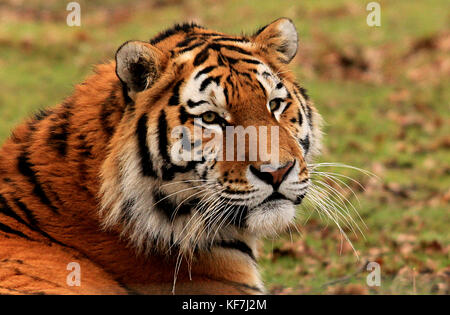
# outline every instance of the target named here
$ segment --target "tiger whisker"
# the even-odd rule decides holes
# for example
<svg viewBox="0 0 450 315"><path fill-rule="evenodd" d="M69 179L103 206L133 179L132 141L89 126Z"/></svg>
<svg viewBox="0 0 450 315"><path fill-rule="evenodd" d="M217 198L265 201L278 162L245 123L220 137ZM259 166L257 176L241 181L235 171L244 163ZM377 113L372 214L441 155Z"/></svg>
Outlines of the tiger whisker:
<svg viewBox="0 0 450 315"><path fill-rule="evenodd" d="M213 180L206 180L200 179L198 180L185 180L172 182L161 185L158 187L160 188L168 186L177 184L190 183L200 182L209 183L214 183L217 181Z"/></svg>
<svg viewBox="0 0 450 315"><path fill-rule="evenodd" d="M226 212L227 208L229 205L233 206L235 205L234 202L233 203L231 199L228 199L228 201L224 208L226 210L223 212ZM239 207L238 211L236 211L233 217L233 221L235 218L235 216L239 213L240 209ZM218 229L220 229L220 224L219 227ZM214 224L217 222L213 222ZM228 226L228 225L229 224L225 225ZM225 218L224 220L226 220Z"/></svg>
<svg viewBox="0 0 450 315"><path fill-rule="evenodd" d="M225 212L221 210L226 207L225 202L221 197L220 195L217 200L217 204L216 204L209 208L212 209L205 212L205 219L204 217L205 222L208 222L208 225L203 228L200 232L200 236L208 230L206 238L208 239L213 227L216 225L217 221L224 213ZM214 242L217 232L211 240L211 244ZM216 232L220 230L217 227Z"/></svg>
<svg viewBox="0 0 450 315"><path fill-rule="evenodd" d="M199 189L207 186L210 184L203 184L205 185L201 185L187 188L180 190L179 190L168 195L158 200L157 202L150 206L152 207L152 208L164 200L170 198L170 197L183 192L195 189Z"/></svg>
<svg viewBox="0 0 450 315"><path fill-rule="evenodd" d="M194 213L185 225L183 229L180 233L182 236L184 231L187 231L188 228L192 228L193 227L189 224L193 221L191 220L195 220L198 216L201 216L201 211L199 211L197 207L195 208L194 209ZM218 192L213 192L208 196L205 196L201 199L203 199L206 197L207 197L206 200L208 200L214 198L214 196L220 194L221 191L216 191ZM191 237L190 233L192 233L188 231L186 235L180 241L181 244L187 237L188 239ZM206 204L204 200L200 203L205 204Z"/></svg>
<svg viewBox="0 0 450 315"><path fill-rule="evenodd" d="M326 183L321 181L316 182L324 186L328 189L332 190L335 194L335 195L341 202L344 205L348 212L351 210L346 206L347 202L351 207L353 211L357 214L358 218L362 223L367 230L368 228L364 221L357 210L355 206L340 192L337 189ZM364 238L365 238L364 233L360 230ZM350 213L347 215L351 216ZM338 183L337 185L340 187Z"/></svg>
<svg viewBox="0 0 450 315"><path fill-rule="evenodd" d="M219 230L221 230L222 226L226 225L225 226L225 227L229 225L232 221L227 223L228 218L232 215L232 212L230 211L225 211L221 212L226 214L224 217L223 213L220 218L221 218L221 220L215 233L213 238L214 240ZM235 218L240 211L242 207L242 205L239 205L238 210L234 213L233 218ZM225 205L225 210L227 206L228 205Z"/></svg>
<svg viewBox="0 0 450 315"><path fill-rule="evenodd" d="M180 234L180 235L188 228L192 229L190 230L192 231L188 231L186 235L180 241L181 244L185 239L191 239L193 235L192 234L197 230L197 226L203 222L203 220L198 220L198 217L201 217L202 215L203 210L199 210L198 208L195 208L194 215L191 216L191 217L185 225L183 229ZM207 199L207 200L211 200L213 198L217 195L221 193L224 189L218 191L211 194L210 195ZM192 220L197 220L194 226L191 225ZM207 204L204 200L201 207L205 207L203 206ZM195 244L196 240L194 240Z"/></svg>
<svg viewBox="0 0 450 315"><path fill-rule="evenodd" d="M357 195L349 185L345 183L342 179L339 178L339 176L350 180L354 182L360 186L365 191L365 187L360 183L352 178L351 177L336 173L326 172L317 172L313 171L312 173L320 176L328 178L330 180L342 189L339 183L340 183L346 187L353 195L356 199L359 205L361 205L361 203ZM367 230L368 228L364 221L361 217L359 213L353 205L349 202L352 206L354 210L354 211L365 227ZM343 198L347 200L348 199L343 196Z"/></svg>
<svg viewBox="0 0 450 315"><path fill-rule="evenodd" d="M322 202L328 206L330 210L337 214L336 215L341 217L345 222L347 226L351 229L353 233L357 236L356 232L354 228L355 227L359 230L362 235L364 235L360 228L359 227L349 213L344 209L337 203L330 198L326 193L327 191L324 189L317 186L316 185L315 189L319 189L319 191L323 193L322 198ZM344 213L342 213L338 210L342 210ZM346 215L344 215L345 212Z"/></svg>
<svg viewBox="0 0 450 315"><path fill-rule="evenodd" d="M317 197L311 194L307 194L305 198L307 198L311 200L331 219L338 228L340 232L349 244L357 257L358 257L359 260L359 256L353 244L339 223L339 221L329 210L327 206L320 202L320 199L316 198Z"/></svg>
<svg viewBox="0 0 450 315"><path fill-rule="evenodd" d="M308 164L308 168L312 167L314 169L322 167L338 167L352 169L360 172L366 175L366 176L373 177L379 179L379 177L375 174L369 171L353 166L341 163L327 162L323 162L325 163L312 163Z"/></svg>
<svg viewBox="0 0 450 315"><path fill-rule="evenodd" d="M357 197L353 190L339 178L341 177L349 180L353 182L359 186L363 191L365 191L365 187L359 182L353 178L350 177L345 175L331 172L325 172L311 171L310 173L314 175L314 174L318 174L317 175L329 178L334 178L332 179L338 180L342 183L345 184L348 189L352 191L353 195L354 193L357 199Z"/></svg>
<svg viewBox="0 0 450 315"><path fill-rule="evenodd" d="M176 215L178 212L183 203L190 199L199 194L201 194L205 192L204 190L201 190L187 197L177 205L172 215L171 216L171 220L173 221L176 216ZM210 187L206 187L206 190L212 189ZM173 227L173 223L175 222L172 222L172 227Z"/></svg>
<svg viewBox="0 0 450 315"><path fill-rule="evenodd" d="M318 200L317 202L328 210L334 215L333 217L339 220L339 216L340 217L349 225L346 226L351 226L347 220L340 211L337 211L336 205L331 202L330 202L329 198L324 190L319 188L320 187L312 186L314 187L310 187L311 192L316 194L314 195Z"/></svg>

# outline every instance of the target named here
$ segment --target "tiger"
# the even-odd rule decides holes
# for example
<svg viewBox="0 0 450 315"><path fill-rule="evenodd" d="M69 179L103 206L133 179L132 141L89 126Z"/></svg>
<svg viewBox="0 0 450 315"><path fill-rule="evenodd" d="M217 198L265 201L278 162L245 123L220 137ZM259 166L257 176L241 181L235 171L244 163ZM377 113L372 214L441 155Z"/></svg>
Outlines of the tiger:
<svg viewBox="0 0 450 315"><path fill-rule="evenodd" d="M147 41L129 40L118 48L114 59L96 66L93 73L57 106L42 109L14 130L0 149L0 294L267 294L258 263L262 239L282 233L295 222L297 208L307 193L311 182L308 165L321 151L321 116L288 66L298 51L298 34L294 24L289 18L279 18L251 35L227 35L193 23L178 24ZM276 129L278 134L278 158L270 161L259 156L250 160L250 140L242 145L244 158L224 159L214 152L197 159L178 159L180 140L194 151L207 148L212 133L223 136L224 143L232 139L224 130L238 126ZM186 137L172 134L179 127L192 134ZM195 128L201 131L200 142L194 139ZM267 133L267 137L275 139L274 130Z"/></svg>

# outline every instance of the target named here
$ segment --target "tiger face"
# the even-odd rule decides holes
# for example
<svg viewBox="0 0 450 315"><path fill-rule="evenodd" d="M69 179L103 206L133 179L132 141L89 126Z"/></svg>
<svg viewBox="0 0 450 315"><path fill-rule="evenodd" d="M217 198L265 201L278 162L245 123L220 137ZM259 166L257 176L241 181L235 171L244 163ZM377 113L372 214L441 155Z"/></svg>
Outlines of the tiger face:
<svg viewBox="0 0 450 315"><path fill-rule="evenodd" d="M260 237L278 233L294 221L296 209L307 192L309 183L308 162L320 150L320 117L286 66L296 54L298 42L295 26L289 19L279 19L263 28L252 36L231 36L207 30L193 24L180 26L161 34L148 43L132 41L121 46L116 54L116 72L121 82L130 108L114 136L102 173L102 214L105 227L120 225L122 230L139 249L146 250L157 247L170 248L175 246L184 250L206 248L215 242L227 239Z"/></svg>

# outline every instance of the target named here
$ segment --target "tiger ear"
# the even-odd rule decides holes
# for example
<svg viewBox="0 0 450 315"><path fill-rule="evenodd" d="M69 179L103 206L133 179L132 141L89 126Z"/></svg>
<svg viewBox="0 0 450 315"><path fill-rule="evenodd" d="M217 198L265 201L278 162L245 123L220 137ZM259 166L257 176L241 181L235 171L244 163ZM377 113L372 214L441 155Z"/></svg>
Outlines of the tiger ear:
<svg viewBox="0 0 450 315"><path fill-rule="evenodd" d="M163 54L160 50L148 43L137 41L127 41L117 50L115 57L116 63L116 74L125 86L129 97L134 101L136 97L136 94L150 87L160 75L161 67L161 63L163 58Z"/></svg>
<svg viewBox="0 0 450 315"><path fill-rule="evenodd" d="M272 49L279 55L279 60L284 63L289 63L296 54L298 47L298 34L295 26L291 20L287 18L280 18L260 29L253 37L254 41L262 45Z"/></svg>

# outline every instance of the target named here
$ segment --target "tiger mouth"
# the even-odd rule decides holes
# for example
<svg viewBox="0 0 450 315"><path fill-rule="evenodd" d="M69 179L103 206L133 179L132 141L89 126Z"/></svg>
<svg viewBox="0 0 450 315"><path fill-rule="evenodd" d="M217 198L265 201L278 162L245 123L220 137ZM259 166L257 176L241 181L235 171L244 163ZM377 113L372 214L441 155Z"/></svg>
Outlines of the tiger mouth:
<svg viewBox="0 0 450 315"><path fill-rule="evenodd" d="M280 202L288 202L292 203L294 202L282 194L278 192L273 192L273 193L256 206L256 207L267 206L272 206L276 207Z"/></svg>
<svg viewBox="0 0 450 315"><path fill-rule="evenodd" d="M278 192L273 192L272 194L261 202L261 204L267 203L272 201L276 201L285 200L291 201L282 194Z"/></svg>
<svg viewBox="0 0 450 315"><path fill-rule="evenodd" d="M300 205L306 194L306 193L303 194L298 196L295 201L288 198L284 195L278 192L273 192L270 196L263 200L258 206L274 203L282 201L288 201L294 204L295 205Z"/></svg>

